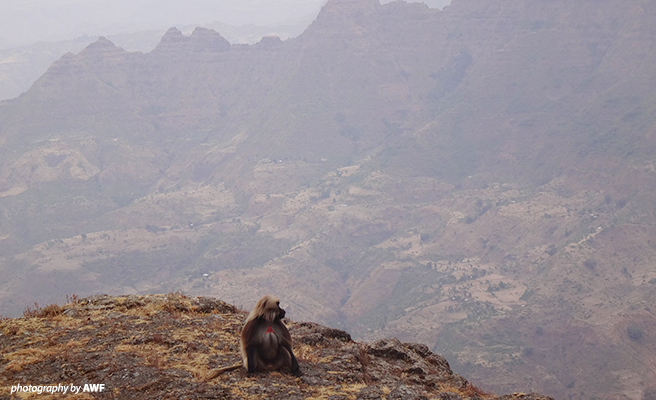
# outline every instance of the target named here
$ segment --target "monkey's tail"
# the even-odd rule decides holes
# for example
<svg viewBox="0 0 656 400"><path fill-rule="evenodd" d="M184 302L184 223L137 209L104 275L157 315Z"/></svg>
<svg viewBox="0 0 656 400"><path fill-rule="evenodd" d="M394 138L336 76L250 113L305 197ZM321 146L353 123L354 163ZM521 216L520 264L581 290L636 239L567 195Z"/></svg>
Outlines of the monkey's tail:
<svg viewBox="0 0 656 400"><path fill-rule="evenodd" d="M229 366L216 369L213 369L207 372L206 376L206 380L211 380L215 378L225 372L232 371L238 369L242 367L242 363L239 363L232 366Z"/></svg>

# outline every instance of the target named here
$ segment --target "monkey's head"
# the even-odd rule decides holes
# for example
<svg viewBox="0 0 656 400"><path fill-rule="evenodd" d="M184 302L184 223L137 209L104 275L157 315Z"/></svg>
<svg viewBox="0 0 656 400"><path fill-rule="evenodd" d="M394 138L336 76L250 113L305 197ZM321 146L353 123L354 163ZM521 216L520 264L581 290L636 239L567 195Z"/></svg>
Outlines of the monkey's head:
<svg viewBox="0 0 656 400"><path fill-rule="evenodd" d="M266 295L257 302L255 307L249 316L248 321L260 317L266 319L269 323L273 323L277 319L281 319L285 317L285 310L279 307L279 303L280 303L278 298L274 296L270 295Z"/></svg>

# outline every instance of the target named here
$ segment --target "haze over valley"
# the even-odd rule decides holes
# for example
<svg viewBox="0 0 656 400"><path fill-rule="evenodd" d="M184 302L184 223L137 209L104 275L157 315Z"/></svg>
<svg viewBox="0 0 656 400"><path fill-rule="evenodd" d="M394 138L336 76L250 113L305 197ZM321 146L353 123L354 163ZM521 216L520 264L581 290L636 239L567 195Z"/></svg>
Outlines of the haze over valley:
<svg viewBox="0 0 656 400"><path fill-rule="evenodd" d="M70 37L46 51L66 51L23 94L0 102L0 275L0 315L17 316L28 304L62 302L66 295L169 293L211 296L246 308L265 293L279 294L291 319L312 321L347 330L360 341L388 337L423 343L446 357L455 371L497 394L519 389L566 399L656 399L656 164L656 74L656 6L647 0L519 1L454 0L450 6L370 0L328 0L301 31L281 38L249 28L234 34L243 22L225 21L167 28L151 47L135 51L124 43L152 40L152 33L94 37L90 44Z"/></svg>

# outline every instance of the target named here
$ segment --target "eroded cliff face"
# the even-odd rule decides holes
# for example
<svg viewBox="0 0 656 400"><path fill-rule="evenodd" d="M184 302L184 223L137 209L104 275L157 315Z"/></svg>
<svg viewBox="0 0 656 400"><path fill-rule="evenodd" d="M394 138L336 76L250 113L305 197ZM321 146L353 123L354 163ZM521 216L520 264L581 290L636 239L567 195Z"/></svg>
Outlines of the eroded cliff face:
<svg viewBox="0 0 656 400"><path fill-rule="evenodd" d="M314 320L349 330L356 338L396 337L429 345L486 388L499 392L534 390L565 398L641 398L654 380L651 328L656 290L654 231L655 122L653 117L654 5L645 1L595 1L535 3L458 0L441 12L416 3L332 0L302 36L285 42L270 37L253 46L230 45L215 32L199 29L188 37L170 29L155 50L146 54L125 52L103 38L79 54L62 57L25 95L0 105L0 272L7 278L0 291L3 313L17 313L27 304L59 300L67 293L137 293L181 289L190 294L215 294L237 304L250 304L263 292L288 293L289 310L300 319Z"/></svg>
<svg viewBox="0 0 656 400"><path fill-rule="evenodd" d="M0 321L0 346L3 350L0 360L0 393L5 397L25 395L33 386L55 386L61 391L65 387L79 387L80 395L92 396L83 392L85 385L103 386L101 391L94 391L92 397L153 399L167 397L241 399L304 399L311 397L338 399L384 399L513 400L554 400L546 396L520 393L498 397L483 391L452 371L447 361L422 344L401 342L396 339L381 340L371 343L355 343L348 333L309 322L286 322L292 335L294 352L299 362L302 376L296 377L284 372L249 374L243 368L208 379L208 370L240 363L239 336L247 313L222 301L206 297L191 298L178 294L127 296L114 297L105 295L73 300L64 306L53 305L40 309L32 308L24 318Z"/></svg>

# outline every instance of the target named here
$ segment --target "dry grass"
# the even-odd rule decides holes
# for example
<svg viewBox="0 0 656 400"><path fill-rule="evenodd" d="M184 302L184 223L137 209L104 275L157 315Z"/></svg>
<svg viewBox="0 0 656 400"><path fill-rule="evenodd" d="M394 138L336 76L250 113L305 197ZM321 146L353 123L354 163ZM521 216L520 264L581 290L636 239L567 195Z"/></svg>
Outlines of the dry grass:
<svg viewBox="0 0 656 400"><path fill-rule="evenodd" d="M483 398L486 399L493 398L494 396L491 392L486 392L480 388L470 382L469 382L467 386L462 390L463 394L470 397L474 396L478 396Z"/></svg>
<svg viewBox="0 0 656 400"><path fill-rule="evenodd" d="M79 297L77 294L73 294L69 296L70 295L66 294L66 304L77 304Z"/></svg>
<svg viewBox="0 0 656 400"><path fill-rule="evenodd" d="M4 323L0 324L0 328L2 333L9 336L14 335L21 335L28 334L33 337L38 337L33 334L42 334L49 331L51 328L50 324L53 322L57 325L57 321L52 321L44 322L45 320L38 318L22 318L20 319L16 319L4 321Z"/></svg>
<svg viewBox="0 0 656 400"><path fill-rule="evenodd" d="M304 361L311 362L318 362L319 358L318 356L319 352L316 347L308 345L296 345L294 351L297 359Z"/></svg>
<svg viewBox="0 0 656 400"><path fill-rule="evenodd" d="M32 346L20 349L10 353L5 354L4 358L9 361L5 368L7 371L16 372L22 371L26 366L37 363L54 356L60 356L65 357L69 352L76 353L82 351L90 339L86 338L81 340L71 340L63 344L56 344L50 341L44 339L40 340L48 343L44 346Z"/></svg>
<svg viewBox="0 0 656 400"><path fill-rule="evenodd" d="M312 396L306 398L306 400L324 400L332 396L337 395L346 396L347 399L352 400L356 399L359 392L368 385L360 383L348 385L339 385L342 386L336 389L335 386L326 386L318 387L313 391ZM389 394L389 389L385 392L386 387L383 390L385 394Z"/></svg>
<svg viewBox="0 0 656 400"><path fill-rule="evenodd" d="M35 317L40 318L47 318L56 316L60 314L64 311L64 307L62 307L56 304L51 304L44 307L40 307L36 301L33 306L26 306L23 312L23 316L27 318L31 318ZM66 304L76 304L80 298L75 294L70 295L66 294Z"/></svg>
<svg viewBox="0 0 656 400"><path fill-rule="evenodd" d="M159 331L153 332L148 325L153 322L148 318L162 311L169 313L172 320L189 320L201 317L203 314L197 312L190 298L179 292L156 297L142 306L126 310L127 315L140 317L134 324L138 326L145 325L137 332L138 336L133 336L115 347L114 351L131 353L141 357L146 365L159 369L168 368L180 369L190 372L197 380L201 380L208 368L211 356L216 356L220 359L228 359L238 346L238 336L234 334L241 328L241 322L234 322L234 316L226 316L226 318L215 318L205 325L202 332L194 327L173 328L164 323ZM137 337L148 335L147 344L135 345L129 343ZM223 347L218 349L212 345L218 341L224 343ZM211 339L205 334L209 331L214 334ZM125 304L124 297L119 303Z"/></svg>
<svg viewBox="0 0 656 400"><path fill-rule="evenodd" d="M484 399L493 399L497 397L494 394L484 391L472 383L468 383L464 389L460 389L450 385L441 385L440 388L442 391L455 393L456 394L463 398L469 398L475 396L480 397Z"/></svg>

